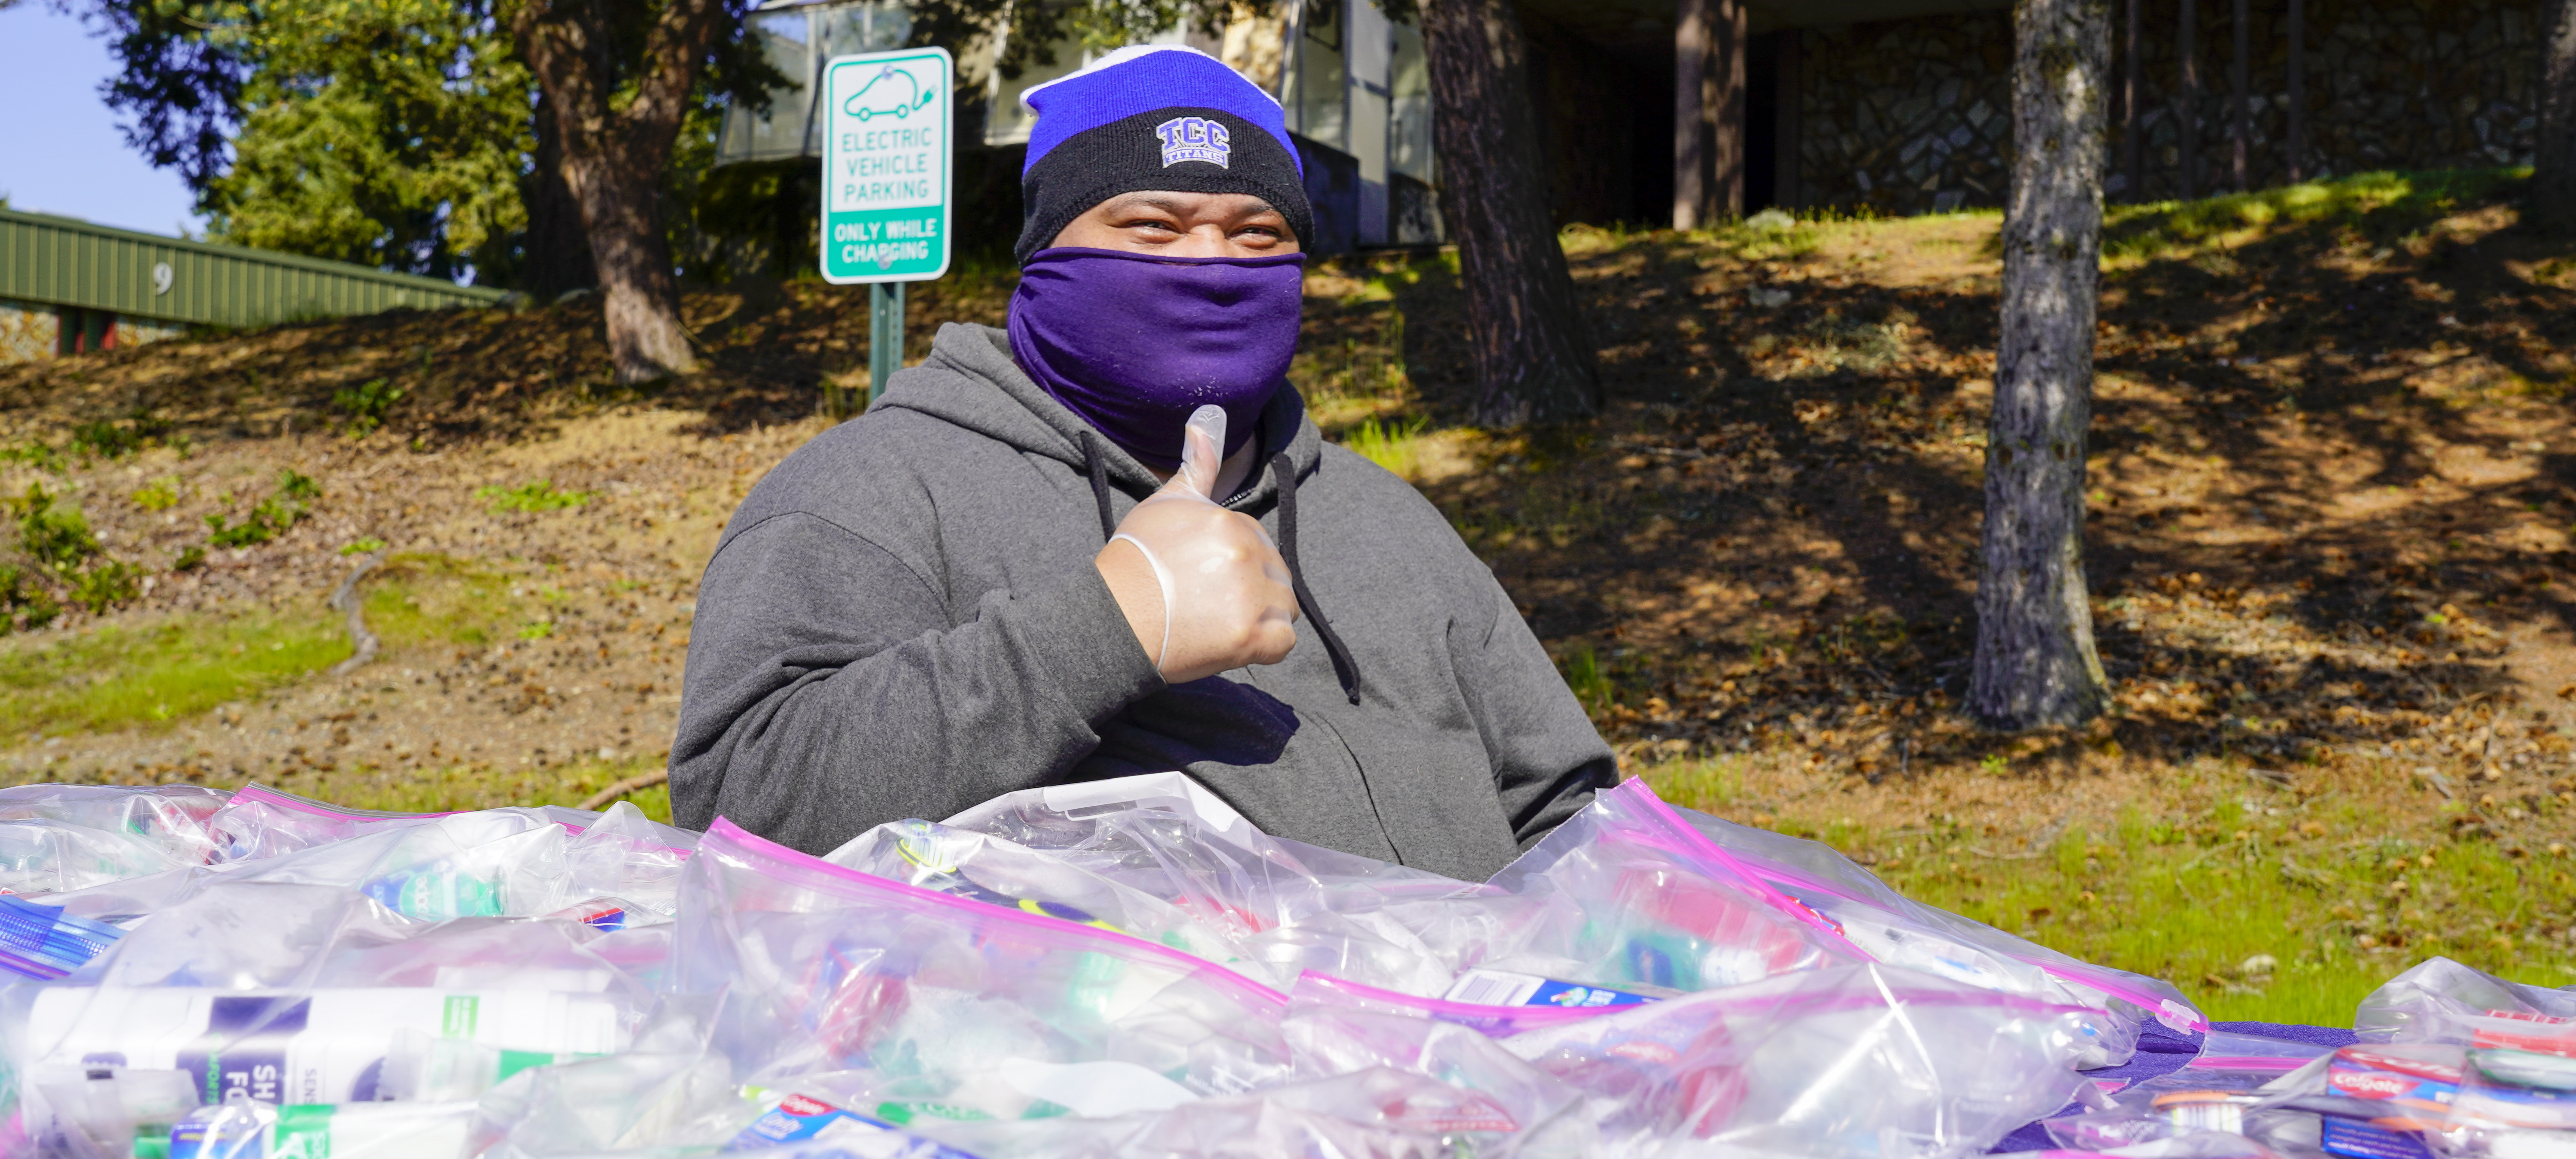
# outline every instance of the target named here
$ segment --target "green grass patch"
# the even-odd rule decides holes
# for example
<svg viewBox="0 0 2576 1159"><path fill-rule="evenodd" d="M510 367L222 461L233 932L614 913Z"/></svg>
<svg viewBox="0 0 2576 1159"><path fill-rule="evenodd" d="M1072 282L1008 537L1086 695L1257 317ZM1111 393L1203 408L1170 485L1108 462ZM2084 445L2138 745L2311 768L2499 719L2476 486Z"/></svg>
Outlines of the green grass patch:
<svg viewBox="0 0 2576 1159"><path fill-rule="evenodd" d="M1557 661L1562 677L1589 714L1599 717L1618 699L1617 682L1613 674L1601 661L1593 646L1587 642L1578 642Z"/></svg>
<svg viewBox="0 0 2576 1159"><path fill-rule="evenodd" d="M308 617L175 615L145 622L105 624L61 636L19 638L0 643L0 736L51 735L162 725L246 695L299 681L351 654L349 640L334 617L318 609Z"/></svg>
<svg viewBox="0 0 2576 1159"><path fill-rule="evenodd" d="M408 393L405 389L391 385L387 379L378 378L354 387L341 389L334 393L333 404L346 418L343 431L352 438L363 438L381 426L392 406Z"/></svg>
<svg viewBox="0 0 2576 1159"><path fill-rule="evenodd" d="M2529 177L2528 167L2417 172L2372 172L2186 202L2171 201L2110 207L2106 214L2102 251L2107 262L2141 262L2188 257L2213 244L2272 230L2302 226L2351 229L2390 239L2464 208L2502 196L2508 186Z"/></svg>
<svg viewBox="0 0 2576 1159"><path fill-rule="evenodd" d="M389 649L421 644L486 645L504 637L518 617L518 601L509 594L507 578L479 570L453 557L427 553L402 553L392 556L364 582L365 610L369 625Z"/></svg>
<svg viewBox="0 0 2576 1159"><path fill-rule="evenodd" d="M1417 417L1409 420L1384 421L1374 418L1366 419L1342 439L1344 446L1401 478L1411 479L1419 467L1421 438L1428 424L1427 418Z"/></svg>
<svg viewBox="0 0 2576 1159"><path fill-rule="evenodd" d="M0 642L0 735L54 735L165 725L235 699L299 682L349 656L351 645L339 617L317 607L308 614L173 615L140 622L103 624L61 637L24 637ZM506 636L521 614L504 578L479 572L447 556L410 554L393 557L364 584L366 618L388 649L425 645L481 646Z"/></svg>
<svg viewBox="0 0 2576 1159"><path fill-rule="evenodd" d="M594 496L592 492L557 490L551 479L538 479L514 488L487 486L476 489L475 497L487 502L494 513L516 512L537 513L583 506Z"/></svg>
<svg viewBox="0 0 2576 1159"><path fill-rule="evenodd" d="M2438 954L2508 978L2553 988L2576 981L2576 947L2548 935L2576 908L2576 859L2491 841L2396 836L2359 805L2337 814L2322 802L2289 817L2230 800L2184 819L2128 813L2108 829L2069 833L2035 852L1937 816L1897 830L1875 831L1820 817L1742 815L1738 767L1724 759L1661 764L1646 774L1667 799L1825 841L1861 859L1899 892L2084 959L2169 980L2214 1018L2349 1026L2358 1001L2398 972ZM2245 969L2262 956L2272 959L2269 969Z"/></svg>
<svg viewBox="0 0 2576 1159"><path fill-rule="evenodd" d="M310 504L321 496L318 484L311 478L288 468L280 468L276 490L251 510L241 523L229 525L223 513L209 514L204 517L210 531L209 544L221 548L245 548L266 542L287 531L310 515Z"/></svg>
<svg viewBox="0 0 2576 1159"><path fill-rule="evenodd" d="M177 476L162 476L130 494L132 501L142 510L155 512L166 510L178 503L180 482Z"/></svg>

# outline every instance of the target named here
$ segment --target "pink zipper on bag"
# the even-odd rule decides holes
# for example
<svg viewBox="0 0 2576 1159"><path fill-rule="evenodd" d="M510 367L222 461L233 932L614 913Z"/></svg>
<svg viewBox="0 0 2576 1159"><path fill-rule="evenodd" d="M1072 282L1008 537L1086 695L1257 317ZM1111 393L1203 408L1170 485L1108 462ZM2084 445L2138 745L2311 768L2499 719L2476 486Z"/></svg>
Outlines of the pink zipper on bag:
<svg viewBox="0 0 2576 1159"><path fill-rule="evenodd" d="M1738 874L1759 883L1767 900L1848 942L1847 935L1812 910L1782 893L1772 884L1774 878L1860 904L1871 904L1824 883L1804 880L1802 875L1783 871L1764 873L1746 866L1694 826L1681 819L1642 779L1634 779L1612 791L1617 792L1633 785L1644 802L1675 834ZM2061 980L2073 982L2134 1004L2151 1015L2170 1014L2185 1016L2189 1029L2205 1032L2210 1027L2205 1015L2188 1006L2175 1011L2169 999L2141 993L2112 979L2100 977L2066 964L2006 954Z"/></svg>
<svg viewBox="0 0 2576 1159"><path fill-rule="evenodd" d="M993 922L1018 927L1042 940L1073 951L1104 952L1104 947L1128 958L1150 958L1179 972L1197 978L1253 1006L1285 1012L1288 996L1198 957L1135 936L924 889L827 862L758 836L719 816L707 831L698 852L800 886L846 898L895 903L918 912L967 917L972 922Z"/></svg>

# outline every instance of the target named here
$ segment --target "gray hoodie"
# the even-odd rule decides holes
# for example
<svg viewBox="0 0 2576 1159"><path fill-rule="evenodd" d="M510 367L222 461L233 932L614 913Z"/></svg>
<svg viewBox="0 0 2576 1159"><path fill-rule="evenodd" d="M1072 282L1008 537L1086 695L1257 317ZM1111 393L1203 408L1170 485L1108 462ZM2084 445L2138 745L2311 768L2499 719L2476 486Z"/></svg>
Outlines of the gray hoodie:
<svg viewBox="0 0 2576 1159"><path fill-rule="evenodd" d="M1268 833L1479 882L1615 781L1613 758L1501 587L1430 503L1404 482L1344 448L1324 444L1294 389L1283 388L1264 412L1260 470L1226 506L1262 520L1298 579L1297 645L1285 661L1172 686L1160 679L1092 562L1115 522L1160 485L1149 471L1043 392L1015 364L1001 329L943 325L924 364L895 375L876 407L805 444L758 483L731 519L701 583L670 773L674 819L700 829L717 817L817 854L883 821L945 817L1002 793L1056 783L1183 769Z"/></svg>

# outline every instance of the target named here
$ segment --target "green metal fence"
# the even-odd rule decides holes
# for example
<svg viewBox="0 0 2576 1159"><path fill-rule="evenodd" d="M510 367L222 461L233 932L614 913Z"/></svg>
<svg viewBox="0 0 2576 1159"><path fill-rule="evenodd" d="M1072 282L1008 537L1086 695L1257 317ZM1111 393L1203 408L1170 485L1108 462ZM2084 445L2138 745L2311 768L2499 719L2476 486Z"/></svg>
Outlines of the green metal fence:
<svg viewBox="0 0 2576 1159"><path fill-rule="evenodd" d="M350 264L241 247L182 240L41 214L0 209L0 299L104 311L135 318L249 327L297 318L372 313L400 305L425 309L455 304L486 305L499 301L504 291L456 285L439 279L388 273Z"/></svg>

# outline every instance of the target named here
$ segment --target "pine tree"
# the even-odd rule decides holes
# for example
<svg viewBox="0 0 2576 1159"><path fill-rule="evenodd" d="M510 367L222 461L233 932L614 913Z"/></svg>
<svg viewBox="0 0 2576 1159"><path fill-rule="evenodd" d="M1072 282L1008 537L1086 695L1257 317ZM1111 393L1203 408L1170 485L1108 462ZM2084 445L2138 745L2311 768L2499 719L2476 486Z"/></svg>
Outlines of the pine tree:
<svg viewBox="0 0 2576 1159"><path fill-rule="evenodd" d="M2002 235L2004 258L2000 343L1988 440L1976 648L1968 709L1983 725L2006 730L2079 723L2100 714L2108 699L2107 679L2095 650L2084 565L2085 442L2090 410L2099 267L2109 35L2108 0L2021 0L2016 8L2013 188Z"/></svg>

